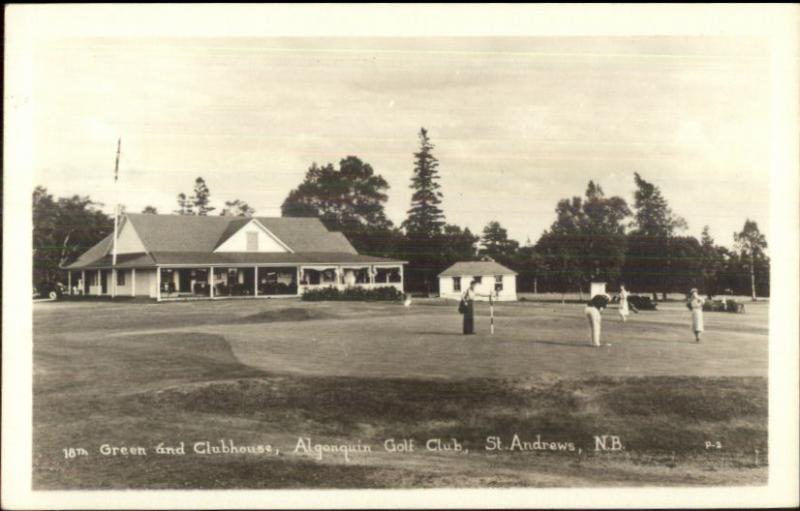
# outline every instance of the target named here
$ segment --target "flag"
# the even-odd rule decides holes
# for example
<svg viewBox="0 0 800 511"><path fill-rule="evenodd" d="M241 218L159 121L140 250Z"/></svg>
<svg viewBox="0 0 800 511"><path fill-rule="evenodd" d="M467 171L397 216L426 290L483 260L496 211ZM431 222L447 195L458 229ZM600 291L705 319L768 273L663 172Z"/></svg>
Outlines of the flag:
<svg viewBox="0 0 800 511"><path fill-rule="evenodd" d="M116 158L115 167L114 178L115 184L118 180L119 162L120 157L121 139L120 137L118 140L118 145Z"/></svg>

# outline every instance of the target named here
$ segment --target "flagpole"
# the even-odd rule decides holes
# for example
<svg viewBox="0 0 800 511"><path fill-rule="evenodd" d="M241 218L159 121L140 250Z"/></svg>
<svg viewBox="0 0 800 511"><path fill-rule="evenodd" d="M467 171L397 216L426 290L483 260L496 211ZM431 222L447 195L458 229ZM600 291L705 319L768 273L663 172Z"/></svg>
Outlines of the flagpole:
<svg viewBox="0 0 800 511"><path fill-rule="evenodd" d="M118 140L118 144L115 163L114 184L115 209L114 214L114 229L112 243L112 297L116 297L117 283L116 267L117 261L117 242L118 228L119 206L117 187L119 166L121 143L121 136Z"/></svg>

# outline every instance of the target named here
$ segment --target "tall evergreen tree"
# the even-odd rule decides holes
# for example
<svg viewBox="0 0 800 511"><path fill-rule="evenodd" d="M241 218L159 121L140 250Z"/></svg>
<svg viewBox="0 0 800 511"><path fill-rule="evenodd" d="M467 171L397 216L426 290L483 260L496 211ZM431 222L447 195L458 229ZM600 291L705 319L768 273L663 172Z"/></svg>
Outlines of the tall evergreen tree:
<svg viewBox="0 0 800 511"><path fill-rule="evenodd" d="M195 179L194 194L191 198L192 203L197 215L206 216L216 208L210 206L210 192L202 176Z"/></svg>
<svg viewBox="0 0 800 511"><path fill-rule="evenodd" d="M432 153L434 146L431 142L426 129L421 127L419 134L420 144L420 150L414 154L415 159L414 172L411 183L411 187L414 191L411 200L411 208L407 211L408 216L403 225L408 235L417 238L432 238L441 233L445 223L443 211L439 207L443 197L440 189L438 169L438 161Z"/></svg>
<svg viewBox="0 0 800 511"><path fill-rule="evenodd" d="M749 268L751 299L757 301L756 282L756 260L764 258L764 252L767 247L767 242L765 237L760 231L756 222L747 218L741 232L734 233L735 248L739 252L742 259L747 261Z"/></svg>

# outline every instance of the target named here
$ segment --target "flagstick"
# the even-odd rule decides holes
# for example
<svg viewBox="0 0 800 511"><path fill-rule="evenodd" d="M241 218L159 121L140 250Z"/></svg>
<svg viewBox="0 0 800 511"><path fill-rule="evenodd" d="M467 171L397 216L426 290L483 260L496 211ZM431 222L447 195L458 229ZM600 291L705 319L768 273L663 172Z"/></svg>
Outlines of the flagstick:
<svg viewBox="0 0 800 511"><path fill-rule="evenodd" d="M112 243L112 298L116 297L117 285L117 271L116 267L117 261L117 242L118 228L119 206L117 185L118 179L119 164L121 144L121 138L118 138L118 144L115 164L114 185L115 204L114 219L114 229Z"/></svg>
<svg viewBox="0 0 800 511"><path fill-rule="evenodd" d="M490 310L490 334L493 335L494 333L494 325L493 306L493 302L492 297L490 292L489 296Z"/></svg>

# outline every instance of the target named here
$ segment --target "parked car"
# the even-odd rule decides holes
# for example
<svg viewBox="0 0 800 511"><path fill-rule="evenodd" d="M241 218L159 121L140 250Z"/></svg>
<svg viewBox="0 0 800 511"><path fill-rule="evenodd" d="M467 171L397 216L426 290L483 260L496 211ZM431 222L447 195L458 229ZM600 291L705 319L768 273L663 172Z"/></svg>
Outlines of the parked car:
<svg viewBox="0 0 800 511"><path fill-rule="evenodd" d="M657 304L651 300L650 296L633 295L628 296L628 303L634 307L639 310L648 310L652 311L657 310Z"/></svg>
<svg viewBox="0 0 800 511"><path fill-rule="evenodd" d="M66 291L65 286L59 282L53 282L43 281L33 288L33 298L49 298L54 300L59 299L63 296Z"/></svg>

